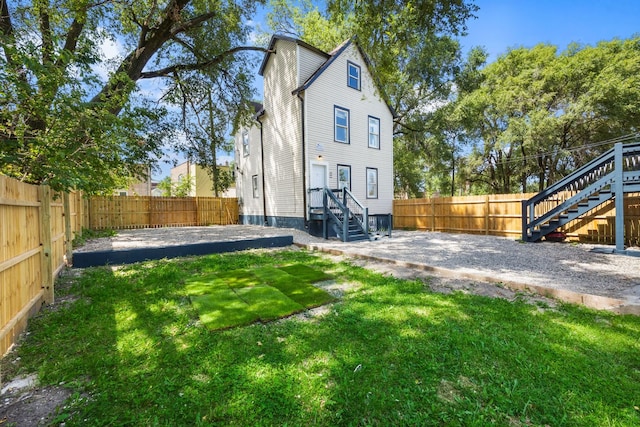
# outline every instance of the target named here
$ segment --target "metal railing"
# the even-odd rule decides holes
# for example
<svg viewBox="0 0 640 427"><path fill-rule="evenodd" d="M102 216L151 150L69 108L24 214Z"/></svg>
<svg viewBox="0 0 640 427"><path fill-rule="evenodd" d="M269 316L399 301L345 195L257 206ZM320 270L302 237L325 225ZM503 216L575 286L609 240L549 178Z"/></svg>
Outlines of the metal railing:
<svg viewBox="0 0 640 427"><path fill-rule="evenodd" d="M526 242L543 225L548 223L558 217L565 212L581 203L586 199L595 196L604 191L616 192L615 186L618 181L622 186L625 182L634 183L640 180L640 143L635 143L623 145L619 143L608 151L528 200L522 202L522 237Z"/></svg>

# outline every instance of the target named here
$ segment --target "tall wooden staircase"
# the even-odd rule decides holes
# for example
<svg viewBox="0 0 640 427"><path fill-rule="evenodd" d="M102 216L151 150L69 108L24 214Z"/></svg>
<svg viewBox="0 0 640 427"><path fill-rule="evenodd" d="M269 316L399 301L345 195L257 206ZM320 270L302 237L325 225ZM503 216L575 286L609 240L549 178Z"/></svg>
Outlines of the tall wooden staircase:
<svg viewBox="0 0 640 427"><path fill-rule="evenodd" d="M572 221L582 218L595 208L614 198L616 205L616 250L624 250L624 206L623 201L625 193L640 192L640 142L628 144L618 143L611 149L530 199L522 202L522 241L536 242Z"/></svg>
<svg viewBox="0 0 640 427"><path fill-rule="evenodd" d="M363 240L371 240L369 232L369 220L368 209L346 188L341 189L315 188L309 191L311 196L310 211L310 219L322 220L323 238L328 239L330 232L330 227L338 237L344 242Z"/></svg>

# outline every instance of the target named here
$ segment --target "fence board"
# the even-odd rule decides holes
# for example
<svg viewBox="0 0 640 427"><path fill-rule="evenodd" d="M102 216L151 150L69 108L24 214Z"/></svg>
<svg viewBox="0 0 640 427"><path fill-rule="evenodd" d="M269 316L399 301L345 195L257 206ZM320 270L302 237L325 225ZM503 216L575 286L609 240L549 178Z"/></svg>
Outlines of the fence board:
<svg viewBox="0 0 640 427"><path fill-rule="evenodd" d="M164 197L116 196L100 197L95 196L89 200L89 224L91 229L121 229L186 226L221 225L238 224L238 204L236 198L222 198L208 197L188 198Z"/></svg>
<svg viewBox="0 0 640 427"><path fill-rule="evenodd" d="M44 302L52 300L54 276L63 268L65 248L69 241L87 224L82 222L82 216L71 222L69 231L65 225L65 216L78 215L77 207L82 204L82 196L78 193L71 193L69 206L66 210L62 195L48 194L44 186L31 185L0 175L0 255L0 355L4 354L12 345L19 334L26 326L28 318L37 312ZM42 217L48 207L49 221ZM48 222L47 230L43 229Z"/></svg>
<svg viewBox="0 0 640 427"><path fill-rule="evenodd" d="M395 200L393 205L394 221L394 228L403 229L413 229L448 232L461 232L473 234L487 234L517 238L521 237L522 230L521 217L521 201L531 198L535 193L428 198L423 199ZM609 201L589 213L581 219L573 221L562 228L570 240L612 244L615 240L615 202ZM640 245L640 194L627 194L625 198L625 240L627 245ZM547 205L538 207L537 215L544 209L551 209L558 202L550 201Z"/></svg>

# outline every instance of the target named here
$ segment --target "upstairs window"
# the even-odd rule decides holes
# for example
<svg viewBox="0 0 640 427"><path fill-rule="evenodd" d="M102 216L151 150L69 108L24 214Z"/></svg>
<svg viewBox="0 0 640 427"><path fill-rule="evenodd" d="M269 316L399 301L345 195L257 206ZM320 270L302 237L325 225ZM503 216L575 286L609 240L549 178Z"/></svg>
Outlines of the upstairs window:
<svg viewBox="0 0 640 427"><path fill-rule="evenodd" d="M335 106L334 109L334 141L349 144L349 110Z"/></svg>
<svg viewBox="0 0 640 427"><path fill-rule="evenodd" d="M368 118L368 145L370 148L379 149L380 147L380 119L370 116Z"/></svg>
<svg viewBox="0 0 640 427"><path fill-rule="evenodd" d="M360 82L361 84L360 78L361 74L360 72L361 70L359 66L351 62L347 62L348 72L348 86L359 91L361 87Z"/></svg>
<svg viewBox="0 0 640 427"><path fill-rule="evenodd" d="M249 135L246 131L242 136L243 152L243 156L245 157L249 155Z"/></svg>

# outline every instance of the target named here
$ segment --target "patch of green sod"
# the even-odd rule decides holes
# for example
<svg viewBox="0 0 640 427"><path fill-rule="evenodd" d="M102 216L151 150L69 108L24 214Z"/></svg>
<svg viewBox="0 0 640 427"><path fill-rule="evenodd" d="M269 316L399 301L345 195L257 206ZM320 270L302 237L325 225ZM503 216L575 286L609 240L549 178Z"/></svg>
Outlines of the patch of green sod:
<svg viewBox="0 0 640 427"><path fill-rule="evenodd" d="M217 289L227 289L229 288L225 280L219 278L217 274L212 274L214 273L201 276L195 276L189 279L185 283L185 289L188 295L193 296L208 294Z"/></svg>
<svg viewBox="0 0 640 427"><path fill-rule="evenodd" d="M216 289L205 295L192 296L191 299L193 305L199 314L201 322L208 328L213 330L224 329L232 327L251 324L260 318L259 313L251 310L248 304L238 297L232 289L227 288L225 289Z"/></svg>
<svg viewBox="0 0 640 427"><path fill-rule="evenodd" d="M309 282L325 279L330 276L301 264L299 269L295 264L286 267L291 273L279 268L268 266L258 267L252 270L240 269L197 276L186 281L185 287L187 294L200 297L192 299L203 324L213 330L245 325L258 320L267 321L283 317L333 301L333 297L323 290L310 285ZM236 299L242 300L244 304L237 304ZM238 312L243 310L247 311L246 315Z"/></svg>
<svg viewBox="0 0 640 427"><path fill-rule="evenodd" d="M279 268L271 266L262 266L254 269L253 272L264 284L272 285L276 283L287 281L291 282L294 278L293 276Z"/></svg>
<svg viewBox="0 0 640 427"><path fill-rule="evenodd" d="M306 266L298 264L302 269L290 268L296 265L286 267L294 274L298 272L302 272L302 278L291 274L285 271L285 268L277 268L268 266L255 269L253 273L267 284L272 286L277 289L285 295L306 308L311 308L320 306L333 301L333 297L325 291L305 282L311 278L316 278L323 277L325 281L330 276ZM322 274L315 274L312 272L317 272Z"/></svg>
<svg viewBox="0 0 640 427"><path fill-rule="evenodd" d="M302 264L292 264L294 265L283 266L278 268L306 283L315 283L321 281L328 280L332 279L332 277L321 271L312 268Z"/></svg>
<svg viewBox="0 0 640 427"><path fill-rule="evenodd" d="M248 306L248 311L259 317L260 320L266 321L273 320L290 315L297 312L303 311L304 307L288 297L275 288L267 285L259 285L259 286L237 289L236 293Z"/></svg>
<svg viewBox="0 0 640 427"><path fill-rule="evenodd" d="M252 271L243 269L229 271L216 273L217 279L218 277L217 283L224 283L231 288L239 288L255 286L260 284L260 280L254 275Z"/></svg>

